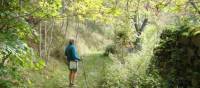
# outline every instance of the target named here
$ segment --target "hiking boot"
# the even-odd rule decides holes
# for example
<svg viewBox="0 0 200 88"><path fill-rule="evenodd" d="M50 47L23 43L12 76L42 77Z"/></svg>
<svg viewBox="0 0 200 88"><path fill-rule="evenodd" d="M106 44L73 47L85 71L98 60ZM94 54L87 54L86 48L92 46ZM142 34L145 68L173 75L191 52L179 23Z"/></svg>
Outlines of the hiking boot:
<svg viewBox="0 0 200 88"><path fill-rule="evenodd" d="M70 83L69 86L70 87L74 87L77 86L73 83Z"/></svg>

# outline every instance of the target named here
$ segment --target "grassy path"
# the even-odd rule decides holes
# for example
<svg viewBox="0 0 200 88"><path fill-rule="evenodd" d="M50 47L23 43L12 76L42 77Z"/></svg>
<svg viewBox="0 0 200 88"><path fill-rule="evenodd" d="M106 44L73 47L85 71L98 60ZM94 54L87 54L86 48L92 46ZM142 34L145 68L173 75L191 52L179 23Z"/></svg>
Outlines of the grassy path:
<svg viewBox="0 0 200 88"><path fill-rule="evenodd" d="M53 58L49 60L49 64L47 65L46 69L40 72L36 71L37 72L30 72L29 78L30 80L30 87L28 88L67 88L68 84L69 84L68 79L68 72L69 74L66 64L62 61L58 61ZM75 88L95 88L99 85L97 84L100 80L102 75L103 75L105 66L106 64L111 63L111 59L108 57L106 57L102 56L102 53L94 53L96 54L91 54L86 56L82 58L82 62L79 62L79 68L76 82L78 86ZM85 78L86 77L88 85L88 87L86 87L86 83ZM84 66L84 71L83 69ZM84 74L85 71L85 76Z"/></svg>

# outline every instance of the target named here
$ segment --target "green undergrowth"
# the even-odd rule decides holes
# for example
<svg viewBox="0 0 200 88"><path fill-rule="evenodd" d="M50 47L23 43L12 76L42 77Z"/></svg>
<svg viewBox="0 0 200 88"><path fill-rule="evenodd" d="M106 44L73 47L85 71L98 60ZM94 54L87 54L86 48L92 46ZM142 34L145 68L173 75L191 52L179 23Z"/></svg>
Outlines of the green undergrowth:
<svg viewBox="0 0 200 88"><path fill-rule="evenodd" d="M151 58L153 55L153 50L156 46L159 40L159 35L161 30L158 30L157 27L152 25L153 26L148 26L146 30L142 33L141 38L141 45L142 47L140 51L133 53L129 53L125 58L124 56L125 63L121 63L116 56L111 56L113 61L113 62L110 67L109 65L106 69L106 73L103 77L104 80L100 81L101 87L98 88L164 88L161 83L161 79L162 80L157 74L158 73L153 73L151 74L147 72L147 70L149 67L150 62Z"/></svg>
<svg viewBox="0 0 200 88"><path fill-rule="evenodd" d="M80 67L78 74L79 74L78 77L77 82L80 87L81 88L98 88L96 87L101 86L97 83L101 80L102 80L102 76L103 76L105 72L104 72L106 67L113 62L112 61L109 57L106 57L101 54L103 53L94 53L96 54L86 55L86 56L81 59L83 59L80 63L79 67Z"/></svg>
<svg viewBox="0 0 200 88"><path fill-rule="evenodd" d="M64 86L66 86L68 82L68 77L67 73L68 73L67 67L64 62L62 62L52 58L50 58L48 63L44 69L38 72L39 71L29 71L28 74L29 79L30 79L28 83L29 87L30 88L64 88Z"/></svg>

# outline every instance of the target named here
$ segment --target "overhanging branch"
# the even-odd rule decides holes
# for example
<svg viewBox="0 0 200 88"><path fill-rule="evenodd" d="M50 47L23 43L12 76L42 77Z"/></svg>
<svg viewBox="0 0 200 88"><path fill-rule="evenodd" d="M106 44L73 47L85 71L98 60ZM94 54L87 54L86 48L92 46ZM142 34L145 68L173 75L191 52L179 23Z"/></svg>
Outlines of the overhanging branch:
<svg viewBox="0 0 200 88"><path fill-rule="evenodd" d="M200 14L200 10L199 9L193 0L189 0L189 2L192 6L197 12L199 14Z"/></svg>

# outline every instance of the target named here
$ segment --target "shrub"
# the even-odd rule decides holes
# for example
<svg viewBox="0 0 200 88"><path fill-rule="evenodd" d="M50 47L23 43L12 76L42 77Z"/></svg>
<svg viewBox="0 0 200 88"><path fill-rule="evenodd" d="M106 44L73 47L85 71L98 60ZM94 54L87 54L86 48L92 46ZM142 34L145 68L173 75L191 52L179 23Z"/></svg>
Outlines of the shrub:
<svg viewBox="0 0 200 88"><path fill-rule="evenodd" d="M109 56L111 54L116 54L117 53L116 46L113 44L109 45L106 47L105 53L104 51L104 56Z"/></svg>
<svg viewBox="0 0 200 88"><path fill-rule="evenodd" d="M103 74L105 74L100 85L102 86L99 88L129 88L128 79L127 81L128 77L128 71L124 66L122 63L121 65L119 61L118 64L109 65L109 66L110 67L105 69L105 73Z"/></svg>

